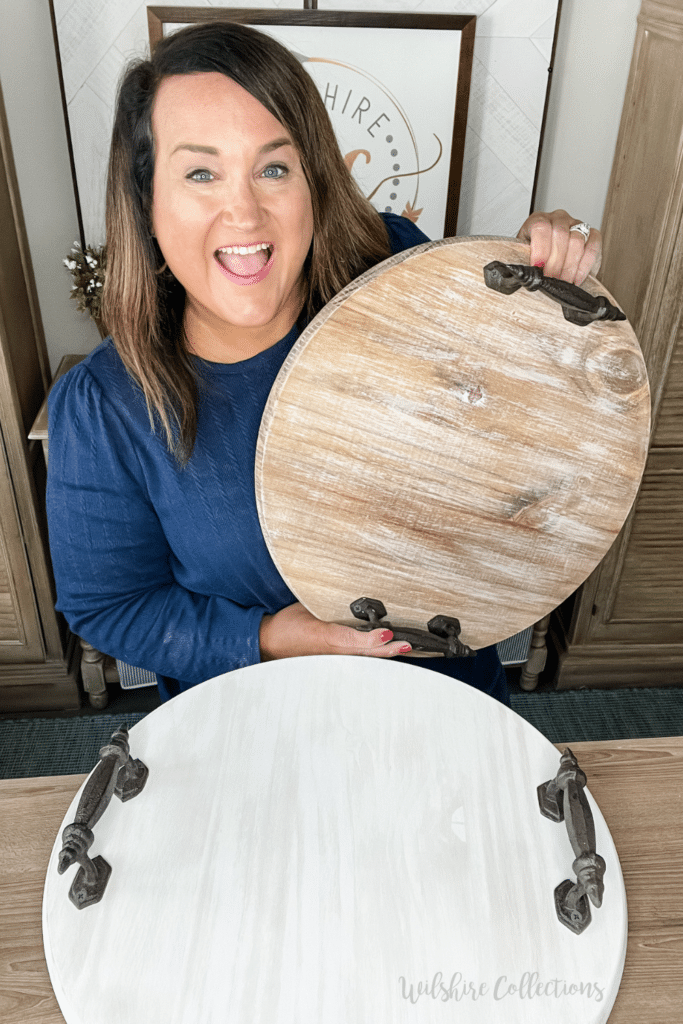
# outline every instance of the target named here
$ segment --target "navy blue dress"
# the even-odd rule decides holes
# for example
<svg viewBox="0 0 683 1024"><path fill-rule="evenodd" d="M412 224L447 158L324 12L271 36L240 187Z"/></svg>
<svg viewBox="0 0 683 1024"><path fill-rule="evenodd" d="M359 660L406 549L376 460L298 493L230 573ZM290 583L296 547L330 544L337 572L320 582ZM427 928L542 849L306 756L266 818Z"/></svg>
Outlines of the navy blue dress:
<svg viewBox="0 0 683 1024"><path fill-rule="evenodd" d="M56 383L49 398L50 453L47 497L51 548L59 608L73 631L103 653L156 673L164 700L205 680L260 661L258 637L262 615L273 614L296 600L277 570L266 547L258 519L254 483L255 449L263 411L276 375L300 332L296 326L273 347L234 365L201 362L202 385L195 448L186 467L179 466L160 433L152 433L143 395L126 371L110 338ZM420 663L427 669L444 672L508 702L506 681L495 648L486 648L473 659L428 659ZM395 254L428 240L408 219L384 214Z"/></svg>

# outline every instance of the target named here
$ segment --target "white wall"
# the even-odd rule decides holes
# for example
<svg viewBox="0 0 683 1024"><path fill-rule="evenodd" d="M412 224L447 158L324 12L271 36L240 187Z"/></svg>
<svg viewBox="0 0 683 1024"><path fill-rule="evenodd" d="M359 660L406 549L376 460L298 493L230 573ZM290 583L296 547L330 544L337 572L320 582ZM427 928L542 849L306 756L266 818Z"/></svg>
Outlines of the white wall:
<svg viewBox="0 0 683 1024"><path fill-rule="evenodd" d="M69 277L61 262L79 233L66 144L50 20L48 0L0 0L0 73L40 303L52 369L66 352L87 352L99 342L97 331L87 315L78 313L69 298ZM536 205L539 210L564 207L596 226L601 222L641 0L564 0ZM427 3L416 5L422 11L430 9ZM513 0L493 0L506 5Z"/></svg>
<svg viewBox="0 0 683 1024"><path fill-rule="evenodd" d="M535 206L542 211L562 207L598 228L601 224L635 37L640 0L564 0L561 17L545 135L541 159Z"/></svg>
<svg viewBox="0 0 683 1024"><path fill-rule="evenodd" d="M13 152L48 351L53 373L62 355L69 352L87 353L99 342L99 335L89 315L79 312L69 298L70 277L61 262L78 236L77 215L69 163L48 0L0 0L0 78L10 131Z"/></svg>

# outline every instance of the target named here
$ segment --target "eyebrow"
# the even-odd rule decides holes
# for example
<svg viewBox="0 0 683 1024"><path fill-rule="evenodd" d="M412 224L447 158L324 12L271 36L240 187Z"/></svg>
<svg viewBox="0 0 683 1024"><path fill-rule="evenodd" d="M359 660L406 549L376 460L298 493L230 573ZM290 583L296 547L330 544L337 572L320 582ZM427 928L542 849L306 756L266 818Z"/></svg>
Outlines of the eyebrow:
<svg viewBox="0 0 683 1024"><path fill-rule="evenodd" d="M187 143L181 143L172 151L172 155L179 151L187 151L195 153L202 153L214 156L220 156L219 150L214 147ZM293 146L292 140L287 137L282 137L265 144L259 150L260 153L267 153L286 146Z"/></svg>

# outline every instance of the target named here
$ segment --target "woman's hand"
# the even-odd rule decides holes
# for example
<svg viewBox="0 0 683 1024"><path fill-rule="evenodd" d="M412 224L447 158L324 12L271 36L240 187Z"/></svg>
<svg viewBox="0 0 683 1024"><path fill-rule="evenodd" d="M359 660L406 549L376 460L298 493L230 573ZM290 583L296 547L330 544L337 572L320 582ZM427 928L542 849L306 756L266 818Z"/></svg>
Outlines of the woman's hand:
<svg viewBox="0 0 683 1024"><path fill-rule="evenodd" d="M597 229L591 227L588 239L584 240L582 233L569 228L581 222L563 210L557 210L551 213L534 213L524 222L517 236L521 241L530 243L530 264L543 267L544 275L580 285L588 275L597 273L601 264L602 236Z"/></svg>
<svg viewBox="0 0 683 1024"><path fill-rule="evenodd" d="M380 627L369 632L362 632L350 627L321 621L308 612L299 602L285 608L273 615L265 615L262 620L259 637L262 661L307 655L338 654L386 658L409 653L412 646L404 641L392 641L392 630Z"/></svg>

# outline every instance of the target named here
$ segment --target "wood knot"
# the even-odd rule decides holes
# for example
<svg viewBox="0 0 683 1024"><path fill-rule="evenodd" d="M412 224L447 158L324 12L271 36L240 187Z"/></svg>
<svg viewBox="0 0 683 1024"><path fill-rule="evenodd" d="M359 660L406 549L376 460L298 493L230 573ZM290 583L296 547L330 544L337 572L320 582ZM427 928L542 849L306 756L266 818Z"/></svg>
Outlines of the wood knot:
<svg viewBox="0 0 683 1024"><path fill-rule="evenodd" d="M614 397L626 399L640 390L647 380L642 357L631 348L615 347L604 345L592 350L586 361L586 373L594 391L599 394L607 393Z"/></svg>

